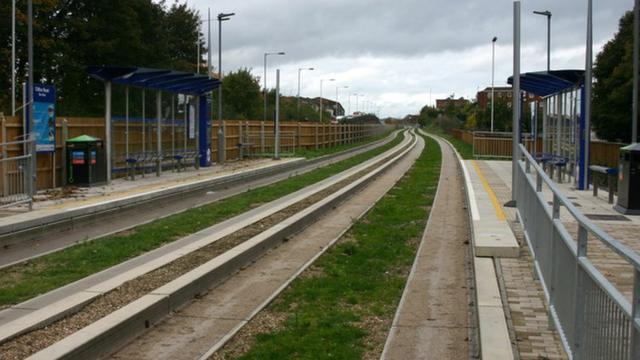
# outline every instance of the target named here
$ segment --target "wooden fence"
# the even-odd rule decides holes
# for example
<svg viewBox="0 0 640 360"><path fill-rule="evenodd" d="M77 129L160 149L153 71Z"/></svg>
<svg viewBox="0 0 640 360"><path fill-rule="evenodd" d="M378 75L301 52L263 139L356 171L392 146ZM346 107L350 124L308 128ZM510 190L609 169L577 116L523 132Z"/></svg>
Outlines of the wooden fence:
<svg viewBox="0 0 640 360"><path fill-rule="evenodd" d="M282 147L293 149L317 149L358 142L383 133L386 129L381 125L358 124L323 124L307 122L280 122L280 131L283 136ZM63 154L63 121L67 123L68 139L84 134L104 139L105 133L105 118L58 117L56 123L56 151L52 153L39 153L37 157L37 189L46 189L60 186L62 178ZM240 152L238 145L249 134L261 134L268 146L269 134L274 134L274 122L226 120L223 125L225 144L224 152L226 161L239 160ZM128 136L128 150L130 154L156 150L156 119L147 119L144 123L139 119L133 119L129 121ZM177 120L173 123L165 121L161 126L161 140L163 150L170 153L171 149L182 150L194 150L196 146L196 139L190 139L184 121ZM125 122L120 119L114 119L112 132L113 144L113 158L114 176L124 176L125 154L127 150L127 134ZM0 142L10 141L23 135L22 119L18 117L0 117L2 130ZM212 149L211 159L215 162L217 158L219 122L214 120L211 131ZM8 149L10 156L24 152L22 148L13 147Z"/></svg>
<svg viewBox="0 0 640 360"><path fill-rule="evenodd" d="M600 165L610 167L618 167L619 163L619 149L626 145L619 143L596 141L592 141L590 147L590 164L595 165ZM465 142L471 145L474 145L474 136L472 131L456 129L452 131L452 135L456 138ZM504 150L499 155L503 155L508 153L508 156L511 156L511 139L503 139L501 145ZM476 138L476 146L479 146L483 148L488 148L491 146L479 144L482 139ZM540 138L537 143L538 152L542 152L542 141Z"/></svg>

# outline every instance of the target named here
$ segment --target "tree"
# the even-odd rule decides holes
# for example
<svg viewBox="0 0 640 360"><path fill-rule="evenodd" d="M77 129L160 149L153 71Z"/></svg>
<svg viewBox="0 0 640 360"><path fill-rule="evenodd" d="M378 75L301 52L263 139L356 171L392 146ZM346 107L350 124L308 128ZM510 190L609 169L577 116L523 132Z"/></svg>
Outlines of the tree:
<svg viewBox="0 0 640 360"><path fill-rule="evenodd" d="M595 79L593 94L592 117L592 125L598 137L610 141L630 142L632 91L633 85L632 81L633 21L633 12L628 12L620 19L618 33L608 42L597 56L593 74Z"/></svg>
<svg viewBox="0 0 640 360"><path fill-rule="evenodd" d="M197 11L178 1L174 1L170 7L164 1L140 0L34 0L34 76L36 82L55 84L57 88L59 114L82 116L83 115L103 115L102 84L88 77L85 70L87 65L109 65L155 67L191 71L195 69L197 45L199 40L199 15ZM4 46L0 48L0 111L6 111L10 109L11 49L11 1L1 1L0 6L0 40ZM26 81L26 0L17 0L17 83ZM123 102L122 96L113 98L114 108Z"/></svg>
<svg viewBox="0 0 640 360"><path fill-rule="evenodd" d="M253 76L249 70L245 68L228 74L224 76L222 88L223 96L223 109L224 117L228 119L256 119L261 112L261 94L258 79ZM214 92L214 106L217 106L217 92Z"/></svg>

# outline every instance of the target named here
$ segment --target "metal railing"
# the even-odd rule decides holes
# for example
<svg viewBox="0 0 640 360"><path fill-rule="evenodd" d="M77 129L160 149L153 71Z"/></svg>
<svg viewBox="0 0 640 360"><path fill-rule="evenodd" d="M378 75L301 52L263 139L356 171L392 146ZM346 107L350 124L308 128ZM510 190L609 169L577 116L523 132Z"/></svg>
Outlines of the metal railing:
<svg viewBox="0 0 640 360"><path fill-rule="evenodd" d="M34 142L28 139L0 143L0 172L1 176L0 197L0 208L4 208L11 207L22 204L28 204L30 211L32 209L34 189L32 155L35 151ZM14 153L23 153L23 155L8 156L9 152Z"/></svg>
<svg viewBox="0 0 640 360"><path fill-rule="evenodd" d="M575 359L640 359L640 256L589 221L569 200L536 162L524 146L520 145L520 151L523 156L518 163L516 178L516 195L518 214L534 259L535 268L543 286L549 305L550 320L558 330L568 355ZM633 289L631 302L595 267L588 255L589 240L601 242L634 268ZM559 218L562 206L578 225L577 237L572 236ZM545 186L553 195L552 205L548 205L543 192Z"/></svg>

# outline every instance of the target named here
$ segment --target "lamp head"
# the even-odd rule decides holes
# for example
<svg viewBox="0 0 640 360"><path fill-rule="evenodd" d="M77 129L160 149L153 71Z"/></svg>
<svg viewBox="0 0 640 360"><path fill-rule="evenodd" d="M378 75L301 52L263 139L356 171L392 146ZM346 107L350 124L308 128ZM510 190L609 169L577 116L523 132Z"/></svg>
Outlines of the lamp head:
<svg viewBox="0 0 640 360"><path fill-rule="evenodd" d="M546 10L544 11L535 11L532 13L539 15L541 15L549 17L553 16L552 15L552 13L550 11Z"/></svg>
<svg viewBox="0 0 640 360"><path fill-rule="evenodd" d="M496 43L495 42L499 39L497 37L493 37L492 42Z"/></svg>

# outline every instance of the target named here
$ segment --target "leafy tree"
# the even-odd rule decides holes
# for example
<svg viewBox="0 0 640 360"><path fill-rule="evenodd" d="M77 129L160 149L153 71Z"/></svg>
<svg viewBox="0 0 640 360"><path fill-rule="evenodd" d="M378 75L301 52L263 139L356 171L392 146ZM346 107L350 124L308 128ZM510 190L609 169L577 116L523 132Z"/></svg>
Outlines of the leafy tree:
<svg viewBox="0 0 640 360"><path fill-rule="evenodd" d="M58 113L68 115L103 115L102 84L88 77L85 70L87 65L108 65L157 67L191 71L195 69L199 22L199 15L196 10L188 8L186 4L175 0L169 7L164 1L139 0L34 0L34 81L56 84L58 92ZM11 51L11 1L1 1L0 6L0 40L4 46L0 48L0 111L6 111L10 109ZM18 84L26 80L26 0L17 0L17 65ZM124 102L122 96L114 96L114 107Z"/></svg>
<svg viewBox="0 0 640 360"><path fill-rule="evenodd" d="M618 33L604 47L601 53L597 55L594 71L595 83L593 92L592 123L598 137L611 141L630 142L630 137L632 101L632 91L633 85L632 80L633 68L632 61L633 39L633 12L627 12L620 20Z"/></svg>

